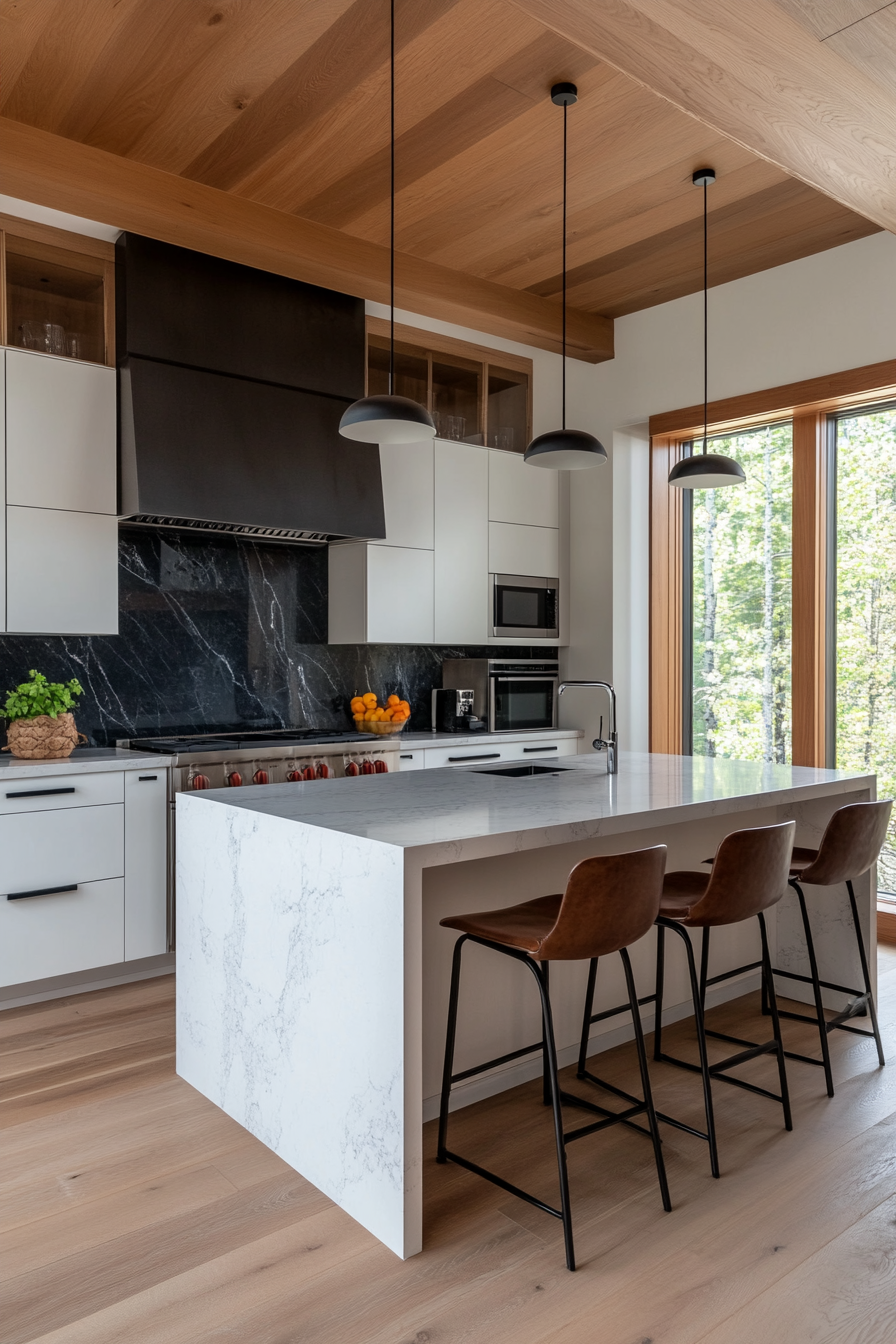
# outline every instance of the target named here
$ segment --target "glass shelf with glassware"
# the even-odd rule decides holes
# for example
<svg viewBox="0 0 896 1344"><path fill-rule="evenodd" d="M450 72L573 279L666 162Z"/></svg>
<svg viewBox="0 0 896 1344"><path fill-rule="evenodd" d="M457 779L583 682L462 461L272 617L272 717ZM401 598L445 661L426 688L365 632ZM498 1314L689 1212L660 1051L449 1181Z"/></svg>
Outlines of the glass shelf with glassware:
<svg viewBox="0 0 896 1344"><path fill-rule="evenodd" d="M531 435L532 360L429 332L395 324L394 393L420 402L433 416L439 438L523 454ZM368 317L367 395L382 394L389 392L389 323L383 319Z"/></svg>
<svg viewBox="0 0 896 1344"><path fill-rule="evenodd" d="M114 344L111 331L114 252L113 244L7 216L0 216L0 243L2 247L2 302L0 306L0 344L98 364L114 364Z"/></svg>

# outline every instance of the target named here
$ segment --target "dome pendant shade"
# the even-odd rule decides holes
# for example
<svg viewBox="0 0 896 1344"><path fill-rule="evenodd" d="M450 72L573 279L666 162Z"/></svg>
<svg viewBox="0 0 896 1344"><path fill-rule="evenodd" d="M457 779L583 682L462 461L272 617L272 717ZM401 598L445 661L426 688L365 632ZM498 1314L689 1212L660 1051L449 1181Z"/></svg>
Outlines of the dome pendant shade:
<svg viewBox="0 0 896 1344"><path fill-rule="evenodd" d="M529 444L524 455L524 462L529 465L557 470L577 470L594 466L606 461L608 456L605 447L593 436L583 431L567 429L547 432L537 437Z"/></svg>
<svg viewBox="0 0 896 1344"><path fill-rule="evenodd" d="M710 453L702 453L681 459L671 471L668 480L670 486L687 489L712 489L745 483L746 477L743 468L734 460L726 456Z"/></svg>
<svg viewBox="0 0 896 1344"><path fill-rule="evenodd" d="M402 396L381 394L364 397L354 402L345 410L338 429L342 436L358 441L379 444L415 443L434 438L435 426L431 414L418 402Z"/></svg>

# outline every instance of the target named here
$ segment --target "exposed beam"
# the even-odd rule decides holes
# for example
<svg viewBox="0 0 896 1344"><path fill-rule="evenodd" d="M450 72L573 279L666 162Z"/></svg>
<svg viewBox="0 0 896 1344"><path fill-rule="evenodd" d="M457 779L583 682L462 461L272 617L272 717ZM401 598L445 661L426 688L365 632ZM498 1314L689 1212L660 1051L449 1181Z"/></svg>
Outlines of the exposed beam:
<svg viewBox="0 0 896 1344"><path fill-rule="evenodd" d="M611 0L513 0L519 9L634 79L686 113L883 227L896 232L896 95L890 94L769 0Z"/></svg>
<svg viewBox="0 0 896 1344"><path fill-rule="evenodd" d="M0 178L7 194L155 238L379 302L388 302L389 253L386 248L214 188L0 117ZM402 308L550 350L559 351L560 311L556 302L400 253L396 259L396 301ZM601 316L571 309L568 316L569 355L593 364L613 357L613 322Z"/></svg>

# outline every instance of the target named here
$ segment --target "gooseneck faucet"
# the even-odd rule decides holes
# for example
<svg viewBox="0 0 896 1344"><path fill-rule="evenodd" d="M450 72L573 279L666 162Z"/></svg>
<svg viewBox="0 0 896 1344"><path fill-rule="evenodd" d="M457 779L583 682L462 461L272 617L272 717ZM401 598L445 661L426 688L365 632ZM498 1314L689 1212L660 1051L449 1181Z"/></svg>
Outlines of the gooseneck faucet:
<svg viewBox="0 0 896 1344"><path fill-rule="evenodd" d="M618 744L616 706L616 697L613 685L605 681L562 681L558 688L558 694L563 694L567 688L596 687L605 689L609 694L611 705L611 726L608 739L603 739L603 715L600 720L599 735L592 744L595 751L607 750L607 766L608 774L618 774Z"/></svg>

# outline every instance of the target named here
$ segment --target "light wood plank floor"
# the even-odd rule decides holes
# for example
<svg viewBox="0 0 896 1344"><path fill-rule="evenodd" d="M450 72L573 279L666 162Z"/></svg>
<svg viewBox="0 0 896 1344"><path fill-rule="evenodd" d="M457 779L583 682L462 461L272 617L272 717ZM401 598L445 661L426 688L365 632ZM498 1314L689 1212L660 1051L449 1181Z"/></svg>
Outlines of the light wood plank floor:
<svg viewBox="0 0 896 1344"><path fill-rule="evenodd" d="M648 1141L619 1127L571 1146L570 1161L579 1272L565 1271L558 1223L457 1168L433 1163L434 1126L427 1126L426 1251L405 1264L174 1074L173 982L171 977L0 1013L0 1344L208 1344L608 1344L840 1344L892 1344L896 1339L896 958L881 965L880 1015L894 1065L879 1071L873 1045L839 1031L832 1036L838 1095L825 1098L821 1069L791 1064L796 1131L783 1132L779 1107L735 1088L716 1087L723 1178L710 1179L705 1144L669 1129L665 1145L675 1211L661 1212ZM536 1085L528 1085L455 1115L451 1144L553 1200L555 1195L549 1120ZM655 1065L656 1098L662 1109L700 1123L699 1082L678 1070ZM768 1032L753 996L712 1012L711 1024L747 1035ZM603 1075L636 1089L633 1048L624 1045L594 1062ZM787 1036L795 1048L812 1048L812 1030L790 1023ZM677 1050L694 1050L687 1022L669 1031ZM756 1079L771 1078L773 1066L765 1059L748 1066Z"/></svg>

